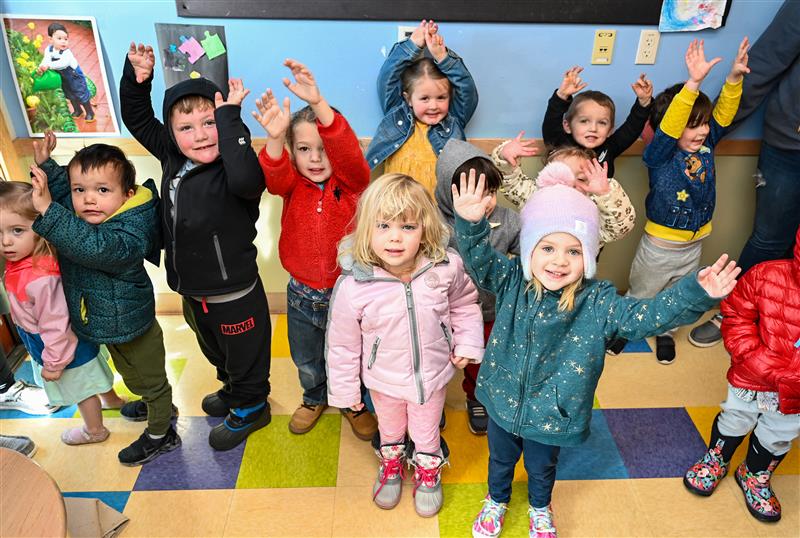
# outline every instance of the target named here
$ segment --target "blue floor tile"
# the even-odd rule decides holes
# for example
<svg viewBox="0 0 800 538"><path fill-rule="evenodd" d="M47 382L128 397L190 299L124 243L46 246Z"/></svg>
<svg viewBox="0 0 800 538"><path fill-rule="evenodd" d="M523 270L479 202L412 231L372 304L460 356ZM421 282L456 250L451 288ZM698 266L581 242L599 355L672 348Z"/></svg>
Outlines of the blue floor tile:
<svg viewBox="0 0 800 538"><path fill-rule="evenodd" d="M645 339L634 341L628 341L622 353L647 353L652 352L652 348L650 347L648 343Z"/></svg>
<svg viewBox="0 0 800 538"><path fill-rule="evenodd" d="M102 501L119 512L123 512L127 503L131 492L129 491L97 491L93 492L64 492L63 497L90 498L95 498Z"/></svg>
<svg viewBox="0 0 800 538"><path fill-rule="evenodd" d="M586 442L576 447L563 447L560 453L557 474L559 480L621 479L629 477L619 451L607 423L603 410L597 409L592 411L591 433Z"/></svg>

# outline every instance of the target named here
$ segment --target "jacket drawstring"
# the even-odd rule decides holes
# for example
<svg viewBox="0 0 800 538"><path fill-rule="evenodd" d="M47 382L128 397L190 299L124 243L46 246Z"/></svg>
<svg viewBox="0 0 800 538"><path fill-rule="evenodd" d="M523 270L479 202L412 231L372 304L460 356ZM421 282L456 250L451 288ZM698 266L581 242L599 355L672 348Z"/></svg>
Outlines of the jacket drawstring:
<svg viewBox="0 0 800 538"><path fill-rule="evenodd" d="M208 314L209 310L208 309L206 298L205 296L201 298L201 303L204 314Z"/></svg>

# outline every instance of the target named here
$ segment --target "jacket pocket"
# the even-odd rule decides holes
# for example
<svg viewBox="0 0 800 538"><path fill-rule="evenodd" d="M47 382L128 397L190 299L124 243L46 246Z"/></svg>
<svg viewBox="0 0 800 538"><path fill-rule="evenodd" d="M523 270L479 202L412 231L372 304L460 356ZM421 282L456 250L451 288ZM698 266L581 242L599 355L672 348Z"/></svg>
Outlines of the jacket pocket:
<svg viewBox="0 0 800 538"><path fill-rule="evenodd" d="M376 360L378 348L380 344L381 339L380 337L376 337L375 341L374 341L368 362L367 369L371 369Z"/></svg>
<svg viewBox="0 0 800 538"><path fill-rule="evenodd" d="M442 321L440 321L440 325L443 332L449 348L452 352L453 348L452 335L451 335L449 330L446 324Z"/></svg>
<svg viewBox="0 0 800 538"><path fill-rule="evenodd" d="M227 272L225 266L218 234L214 233L213 236L213 241L218 263L220 270L221 276L224 281L228 279Z"/></svg>
<svg viewBox="0 0 800 538"><path fill-rule="evenodd" d="M571 420L559 403L557 385L543 383L529 388L526 392L524 423L543 433L550 434L562 434L566 433Z"/></svg>

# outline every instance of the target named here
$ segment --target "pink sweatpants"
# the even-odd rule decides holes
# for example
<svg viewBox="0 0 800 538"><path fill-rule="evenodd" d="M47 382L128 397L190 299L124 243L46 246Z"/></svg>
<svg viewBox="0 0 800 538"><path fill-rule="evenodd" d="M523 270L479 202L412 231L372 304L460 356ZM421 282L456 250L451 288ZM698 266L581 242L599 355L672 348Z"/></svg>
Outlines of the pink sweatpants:
<svg viewBox="0 0 800 538"><path fill-rule="evenodd" d="M381 444L397 443L403 440L407 431L414 442L416 451L433 454L437 454L440 449L440 439L439 424L446 397L446 387L433 393L428 401L421 405L401 399L397 399L375 391L371 390L370 394L378 420Z"/></svg>

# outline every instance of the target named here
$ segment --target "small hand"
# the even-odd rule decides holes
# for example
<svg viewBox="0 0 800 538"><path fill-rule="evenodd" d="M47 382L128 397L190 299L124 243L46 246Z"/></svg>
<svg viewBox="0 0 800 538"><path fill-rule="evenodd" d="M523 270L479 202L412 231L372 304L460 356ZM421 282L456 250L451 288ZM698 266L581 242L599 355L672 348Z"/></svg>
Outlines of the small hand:
<svg viewBox="0 0 800 538"><path fill-rule="evenodd" d="M735 84L739 82L743 78L744 74L750 73L750 69L748 66L749 56L748 52L749 46L749 39L745 36L739 46L736 57L734 61L730 72L727 78L728 82Z"/></svg>
<svg viewBox="0 0 800 538"><path fill-rule="evenodd" d="M30 166L31 174L31 181L33 189L32 194L32 200L34 208L39 214L45 214L52 202L52 198L49 190L46 173L35 164Z"/></svg>
<svg viewBox="0 0 800 538"><path fill-rule="evenodd" d="M471 362L471 359L459 356L451 356L451 361L454 366L459 369L462 369Z"/></svg>
<svg viewBox="0 0 800 538"><path fill-rule="evenodd" d="M725 265L728 258L728 254L722 254L718 260L711 266L703 269L699 272L697 277L699 283L710 297L715 298L722 298L728 295L734 288L736 284L736 277L741 273L741 268L737 266L735 261L731 261Z"/></svg>
<svg viewBox="0 0 800 538"><path fill-rule="evenodd" d="M418 48L423 48L425 45L425 36L428 32L428 22L423 19L418 26L414 30L409 38Z"/></svg>
<svg viewBox="0 0 800 538"><path fill-rule="evenodd" d="M45 368L41 369L41 375L44 380L49 381L55 381L60 379L64 370L52 371Z"/></svg>
<svg viewBox="0 0 800 538"><path fill-rule="evenodd" d="M585 88L588 85L582 81L580 74L583 70L583 68L579 66L575 66L565 72L565 73L560 86L557 91L557 96L563 100L568 100L571 96Z"/></svg>
<svg viewBox="0 0 800 538"><path fill-rule="evenodd" d="M131 42L127 56L134 69L137 83L141 83L147 80L152 74L155 63L155 58L152 46L139 43L137 48L136 42Z"/></svg>
<svg viewBox="0 0 800 538"><path fill-rule="evenodd" d="M500 156L512 166L518 166L518 158L534 156L539 154L539 148L534 140L529 140L523 141L524 131L520 131L520 133L513 139L506 143L500 151Z"/></svg>
<svg viewBox="0 0 800 538"><path fill-rule="evenodd" d="M319 103L322 99L317 84L313 75L309 69L301 63L291 59L286 59L284 65L290 69L296 82L291 82L289 78L284 78L283 83L290 91L312 106Z"/></svg>
<svg viewBox="0 0 800 538"><path fill-rule="evenodd" d="M244 87L242 79L229 79L229 91L227 100L224 99L221 92L215 92L215 107L219 108L223 106L230 105L240 106L243 101L250 92L250 90Z"/></svg>
<svg viewBox="0 0 800 538"><path fill-rule="evenodd" d="M689 80L695 84L699 85L708 74L713 67L722 60L719 56L709 61L706 61L704 50L704 41L695 39L690 44L685 55L685 60L689 76Z"/></svg>
<svg viewBox="0 0 800 538"><path fill-rule="evenodd" d="M40 65L37 69L36 71L37 75L41 76L44 72L48 70L49 68L48 66Z"/></svg>
<svg viewBox="0 0 800 538"><path fill-rule="evenodd" d="M33 142L34 157L37 165L41 165L49 159L53 150L55 149L57 143L56 134L50 129L44 131L44 139L40 141L35 139Z"/></svg>
<svg viewBox="0 0 800 538"><path fill-rule="evenodd" d="M438 33L438 27L432 21L429 25L429 31L425 35L425 43L433 58L438 63L445 59L447 55L447 50L444 43L444 39L442 35ZM430 31L431 27L435 30Z"/></svg>
<svg viewBox="0 0 800 538"><path fill-rule="evenodd" d="M636 81L631 86L641 106L646 107L649 105L652 99L653 91L653 85L652 81L646 78L646 74L642 73Z"/></svg>
<svg viewBox="0 0 800 538"><path fill-rule="evenodd" d="M291 121L290 101L289 97L284 98L283 107L280 106L273 94L271 89L267 89L265 93L256 101L257 112L252 112L253 116L262 126L271 138L284 138Z"/></svg>
<svg viewBox="0 0 800 538"><path fill-rule="evenodd" d="M585 194L591 194L599 196L607 194L610 190L607 174L608 168L608 164L605 162L601 165L596 158L592 160L586 159L581 163L581 170L587 179L576 181L575 188Z"/></svg>
<svg viewBox="0 0 800 538"><path fill-rule="evenodd" d="M464 219L471 222L478 222L485 216L487 207L491 200L491 196L483 196L485 181L485 174L480 174L476 184L475 177L476 173L475 169L470 169L468 179L467 174L462 173L460 177L460 184L459 188L452 184L453 203L454 208L458 215Z"/></svg>
<svg viewBox="0 0 800 538"><path fill-rule="evenodd" d="M361 402L357 404L352 406L351 407L350 409L355 412L362 411L360 410L364 409L365 405L363 402Z"/></svg>

